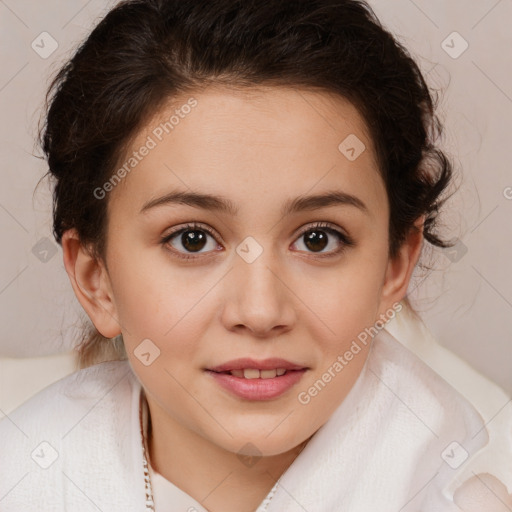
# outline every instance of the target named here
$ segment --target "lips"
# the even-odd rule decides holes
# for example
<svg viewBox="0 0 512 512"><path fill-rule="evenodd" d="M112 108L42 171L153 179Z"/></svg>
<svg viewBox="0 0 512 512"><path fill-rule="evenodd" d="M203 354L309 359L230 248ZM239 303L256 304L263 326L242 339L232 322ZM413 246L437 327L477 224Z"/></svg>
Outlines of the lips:
<svg viewBox="0 0 512 512"><path fill-rule="evenodd" d="M260 360L249 358L241 358L208 368L204 369L207 375L211 376L214 381L231 394L243 399L252 401L276 399L288 391L298 383L309 368L303 365L280 358L271 358Z"/></svg>
<svg viewBox="0 0 512 512"><path fill-rule="evenodd" d="M204 371L217 384L232 395L245 400L254 401L268 400L277 399L297 385L307 371L308 370L304 368L299 370L286 370L284 374L279 376L264 378L247 378L244 376L240 377L228 372L219 372L208 370ZM234 373L242 370L233 370ZM259 373L261 373L257 370L253 370Z"/></svg>
<svg viewBox="0 0 512 512"><path fill-rule="evenodd" d="M285 370L289 371L294 370L301 370L308 369L306 366L288 361L281 358L270 358L262 360L257 360L250 358L239 358L241 359L232 360L222 364L208 368L207 370L219 373L228 373L233 371L254 370L264 371L275 370Z"/></svg>

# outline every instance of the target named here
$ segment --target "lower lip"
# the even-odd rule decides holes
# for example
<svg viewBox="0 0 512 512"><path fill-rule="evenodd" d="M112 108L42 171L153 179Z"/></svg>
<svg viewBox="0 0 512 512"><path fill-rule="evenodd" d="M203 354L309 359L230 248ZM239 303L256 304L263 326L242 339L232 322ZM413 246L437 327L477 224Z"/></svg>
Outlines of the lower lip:
<svg viewBox="0 0 512 512"><path fill-rule="evenodd" d="M247 379L224 373L219 373L208 370L205 371L212 376L220 386L241 398L249 400L268 400L278 397L290 389L299 382L307 369L287 371L284 375L277 377L265 379L260 378L254 379Z"/></svg>

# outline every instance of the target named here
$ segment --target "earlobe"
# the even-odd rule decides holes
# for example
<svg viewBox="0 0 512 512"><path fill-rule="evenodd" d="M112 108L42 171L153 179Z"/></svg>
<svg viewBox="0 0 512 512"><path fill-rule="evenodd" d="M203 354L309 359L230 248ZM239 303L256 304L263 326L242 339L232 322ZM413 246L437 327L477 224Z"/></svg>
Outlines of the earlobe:
<svg viewBox="0 0 512 512"><path fill-rule="evenodd" d="M108 274L103 263L97 259L81 244L76 230L70 229L65 232L62 237L63 261L76 297L99 332L107 338L114 338L122 332L117 318L117 313L112 290Z"/></svg>
<svg viewBox="0 0 512 512"><path fill-rule="evenodd" d="M411 229L406 239L402 244L396 257L389 260L387 268L386 275L381 297L381 302L390 307L393 303L398 302L403 299L406 294L412 274L420 256L423 243L423 229L425 217L424 215L417 219L414 225L416 229Z"/></svg>

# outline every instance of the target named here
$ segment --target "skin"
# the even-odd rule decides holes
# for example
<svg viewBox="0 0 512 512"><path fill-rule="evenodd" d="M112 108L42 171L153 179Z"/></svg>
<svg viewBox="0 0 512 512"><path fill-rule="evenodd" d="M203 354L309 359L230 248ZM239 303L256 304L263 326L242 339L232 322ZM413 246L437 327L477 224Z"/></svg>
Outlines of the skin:
<svg viewBox="0 0 512 512"><path fill-rule="evenodd" d="M366 360L370 343L307 405L299 403L297 394L308 389L349 347L358 334L392 309L406 294L409 281L421 250L422 234L412 231L395 259L388 258L388 230L389 208L385 186L378 172L373 146L359 112L346 100L323 93L287 88L263 88L240 91L212 86L193 96L199 103L108 195L108 243L106 263L93 258L80 242L74 229L65 233L62 242L65 266L77 297L98 330L109 339L122 333L132 367L146 391L152 426L149 451L152 467L213 512L252 512L278 479L294 460L314 433L326 422L353 386ZM280 397L265 401L250 401L236 397L219 387L203 369L240 357L264 358L277 356L310 368L299 383ZM175 189L223 195L240 209L236 215L179 204L165 205L140 213L144 203ZM288 199L340 189L359 198L367 207L367 213L351 205L333 205L282 217L279 210ZM190 253L177 236L165 245L159 239L190 221L211 227L219 235L216 239L206 233L208 242L198 253ZM325 249L309 245L301 230L321 220L352 237L355 245L334 256L321 258L318 252L331 255L344 244L331 232ZM158 124L167 119L191 96L184 96L156 114L134 138L127 155L141 147ZM355 161L349 161L337 148L349 134L356 134L367 148ZM143 339L150 339L161 352L150 366L145 366L133 353ZM254 238L264 251L249 264L235 250L248 235ZM249 441L262 456L253 466L244 465L237 454L250 454ZM192 261L178 258L179 253L195 256Z"/></svg>
<svg viewBox="0 0 512 512"><path fill-rule="evenodd" d="M454 493L454 502L460 511L467 512L480 512L484 510L487 512L503 512L507 510L512 510L512 494L509 494L505 485L494 476L488 473L482 473L473 476L464 482Z"/></svg>

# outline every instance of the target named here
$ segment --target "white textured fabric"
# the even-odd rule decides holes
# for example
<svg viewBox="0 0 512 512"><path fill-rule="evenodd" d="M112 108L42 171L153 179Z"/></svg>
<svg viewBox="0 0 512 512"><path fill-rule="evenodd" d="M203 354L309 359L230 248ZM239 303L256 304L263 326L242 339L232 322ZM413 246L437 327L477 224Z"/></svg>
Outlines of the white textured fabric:
<svg viewBox="0 0 512 512"><path fill-rule="evenodd" d="M197 501L161 475L150 468L150 472L152 483L155 512L185 512L189 511L198 512L209 512L205 508L200 505Z"/></svg>
<svg viewBox="0 0 512 512"><path fill-rule="evenodd" d="M484 422L474 407L428 366L383 329L374 339L370 355L354 387L326 424L320 428L281 478L275 494L268 505L267 512L413 512L461 512L453 500L444 490L459 470L486 446L489 438ZM128 361L103 363L77 372L47 387L0 421L0 511L5 512L66 511L141 512L146 510L139 417L139 400L141 387ZM501 510L495 493L488 492L485 499L477 488L481 479L464 496L478 495L480 509L487 512ZM172 492L173 484L160 480L154 500L159 504L163 486ZM162 505L155 512L182 512L174 503L167 503L164 509ZM452 468L465 451L469 457L457 470Z"/></svg>

